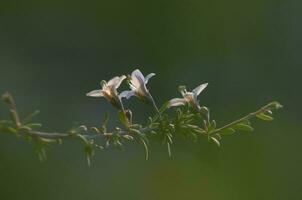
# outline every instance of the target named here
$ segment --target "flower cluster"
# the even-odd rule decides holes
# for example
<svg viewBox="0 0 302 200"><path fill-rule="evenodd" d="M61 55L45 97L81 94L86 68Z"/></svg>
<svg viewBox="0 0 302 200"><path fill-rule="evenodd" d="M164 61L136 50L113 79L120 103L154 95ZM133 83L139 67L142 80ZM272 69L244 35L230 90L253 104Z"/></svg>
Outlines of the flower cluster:
<svg viewBox="0 0 302 200"><path fill-rule="evenodd" d="M144 102L154 107L155 111L160 115L159 110L150 92L146 86L148 82L151 77L155 76L155 73L151 73L146 76L144 76L140 70L136 68L131 74L129 82L130 90L124 91L120 93L117 90L118 88L126 77L125 75L117 76L113 78L107 82L103 80L101 83L102 89L98 90L94 90L86 94L87 96L94 97L104 97L115 107L119 110L125 113L124 104L123 106L122 98L130 99L130 97L135 96ZM207 87L208 83L204 83L195 88L192 92L187 92L186 87L180 85L179 90L183 97L184 98L174 98L169 101L167 105L168 108L178 106L182 106L186 104L190 105L197 110L200 110L199 102L197 98L200 93Z"/></svg>

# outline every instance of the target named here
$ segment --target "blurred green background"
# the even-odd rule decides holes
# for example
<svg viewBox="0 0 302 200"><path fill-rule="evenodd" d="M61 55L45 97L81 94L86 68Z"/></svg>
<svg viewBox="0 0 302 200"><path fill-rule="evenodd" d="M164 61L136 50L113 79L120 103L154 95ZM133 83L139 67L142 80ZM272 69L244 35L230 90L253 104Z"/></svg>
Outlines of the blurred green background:
<svg viewBox="0 0 302 200"><path fill-rule="evenodd" d="M81 145L77 142L67 142L50 150L47 162L40 163L33 153L31 144L6 135L0 135L0 199L62 200L69 199L144 199L148 200L217 199L229 200L242 199L302 199L301 169L302 165L301 152L302 127L301 100L301 58L302 46L301 1L258 0L254 1L222 0L127 1L123 0L102 1L38 0L17 1L13 0L2 0L0 4L0 92L9 91L13 93L23 114L39 108L42 112L38 120L44 124L44 130L65 130L73 126L76 122L94 125L100 122L105 111L111 111L113 127L116 116L110 104L103 99L87 98L85 93L98 87L100 80L131 72L134 68L139 68L146 74L152 72L157 74L147 85L159 104L178 95L177 88L181 83L191 88L208 81L210 85L200 97L201 103L211 108L212 114L220 126L273 100L277 100L284 104L284 109L275 114L275 121L268 123L260 121L255 122L256 131L251 134L240 134L225 138L221 149L202 139L196 143L178 140L173 147L173 157L169 159L165 148L155 144L151 147L151 160L145 161L142 147L133 145L120 152L114 150L97 153L91 168L87 167ZM136 121L144 122L153 111L134 98L125 104L134 111ZM0 119L8 116L6 107L0 103Z"/></svg>

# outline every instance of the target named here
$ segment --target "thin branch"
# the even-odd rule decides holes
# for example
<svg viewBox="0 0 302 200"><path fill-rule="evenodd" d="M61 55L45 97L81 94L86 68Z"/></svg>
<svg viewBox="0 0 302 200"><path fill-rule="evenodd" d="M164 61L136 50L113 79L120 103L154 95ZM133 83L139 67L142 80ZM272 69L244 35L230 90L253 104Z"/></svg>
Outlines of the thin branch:
<svg viewBox="0 0 302 200"><path fill-rule="evenodd" d="M211 132L211 134L214 134L220 132L233 126L240 123L248 120L255 117L260 114L271 110L272 109L277 109L282 108L282 105L280 103L276 102L272 102L264 106L258 110L254 112L250 113L247 115L226 125Z"/></svg>
<svg viewBox="0 0 302 200"><path fill-rule="evenodd" d="M163 109L159 110L153 101L153 105L157 112L156 118L151 119L150 125L143 127L141 125L129 123L125 124L121 118L121 122L126 127L123 129L117 128L113 131L110 132L106 131L106 122L101 128L81 126L73 130L65 132L47 132L34 130L33 125L27 124L27 120L21 120L14 100L11 94L7 92L2 96L2 100L8 104L10 112L12 116L12 121L7 121L9 125L6 124L0 121L0 131L6 133L13 133L22 136L28 136L34 138L38 142L52 142L56 140L60 141L64 139L80 139L84 142L86 155L89 163L94 153L93 148L96 147L103 147L95 143L94 139L101 138L106 142L106 146L113 145L119 148L123 145L121 142L125 139L129 141L133 140L134 136L144 145L146 161L149 156L148 142L149 137L153 135L161 136L162 133L166 133L171 135L166 135L168 138L167 146L169 157L171 154L172 134L180 134L184 131L188 131L195 139L197 136L205 136L214 141L219 147L221 136L218 134L220 138L216 138L212 135L231 128L236 125L255 117L273 119L271 116L266 116L266 114L271 113L271 110L282 108L282 105L277 102L272 102L253 112L241 118L221 127L216 129L216 124L215 120L210 121L209 109L205 107L200 108L201 113L207 115L201 118L205 120L205 128L199 126L194 123L194 117L200 117L199 115L195 115L192 113L189 115L179 113L181 117L171 118L167 115L161 115L166 108L165 103ZM42 157L45 153L45 148L40 148L38 152Z"/></svg>
<svg viewBox="0 0 302 200"><path fill-rule="evenodd" d="M50 139L62 139L70 137L74 137L74 135L73 134L65 133L51 133L36 131L29 131L25 133L27 134L34 137L38 137Z"/></svg>

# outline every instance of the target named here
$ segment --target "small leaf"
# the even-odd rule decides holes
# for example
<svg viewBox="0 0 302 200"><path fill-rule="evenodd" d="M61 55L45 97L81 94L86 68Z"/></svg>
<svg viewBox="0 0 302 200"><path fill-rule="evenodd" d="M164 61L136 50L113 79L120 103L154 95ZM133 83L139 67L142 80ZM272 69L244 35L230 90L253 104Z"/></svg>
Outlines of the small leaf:
<svg viewBox="0 0 302 200"><path fill-rule="evenodd" d="M42 140L38 139L39 140L35 140L36 142L34 146L34 151L38 156L39 159L42 163L42 161L46 161L47 159L46 151L47 145L48 144L45 144Z"/></svg>
<svg viewBox="0 0 302 200"><path fill-rule="evenodd" d="M211 140L219 147L220 147L220 143L215 137L211 137Z"/></svg>
<svg viewBox="0 0 302 200"><path fill-rule="evenodd" d="M172 137L174 137L170 134L167 134L166 136L168 140L168 143L172 144L173 142Z"/></svg>
<svg viewBox="0 0 302 200"><path fill-rule="evenodd" d="M159 110L159 111L161 114L168 108L169 102L170 101L168 101L164 103Z"/></svg>
<svg viewBox="0 0 302 200"><path fill-rule="evenodd" d="M168 156L171 157L172 153L171 155L171 147L169 142L167 142L167 143Z"/></svg>
<svg viewBox="0 0 302 200"><path fill-rule="evenodd" d="M250 131L250 132L254 130L253 127L252 127L249 125L242 123L241 123L234 125L233 128L239 130L246 131Z"/></svg>
<svg viewBox="0 0 302 200"><path fill-rule="evenodd" d="M129 135L123 135L122 137L126 139L131 141L131 140L135 139L131 136Z"/></svg>
<svg viewBox="0 0 302 200"><path fill-rule="evenodd" d="M216 135L215 133L215 138L216 136L218 140L221 140L222 139L221 135L217 133Z"/></svg>
<svg viewBox="0 0 302 200"><path fill-rule="evenodd" d="M42 127L42 124L38 123L29 123L31 124L26 124L26 127L28 127L32 129L36 129Z"/></svg>
<svg viewBox="0 0 302 200"><path fill-rule="evenodd" d="M240 123L243 124L250 125L251 124L249 120L245 120Z"/></svg>
<svg viewBox="0 0 302 200"><path fill-rule="evenodd" d="M151 132L152 135L157 135L157 132L153 130Z"/></svg>
<svg viewBox="0 0 302 200"><path fill-rule="evenodd" d="M87 163L90 168L91 165L91 161L92 157L94 154L93 148L91 144L87 145L85 145L85 151Z"/></svg>
<svg viewBox="0 0 302 200"><path fill-rule="evenodd" d="M222 135L231 135L235 133L236 131L232 128L226 128L228 129L224 129L218 132Z"/></svg>
<svg viewBox="0 0 302 200"><path fill-rule="evenodd" d="M21 131L27 132L33 130L29 127L27 126L23 126L18 129Z"/></svg>
<svg viewBox="0 0 302 200"><path fill-rule="evenodd" d="M119 111L119 118L123 125L126 125L124 126L129 127L129 123L130 124L128 119L124 111Z"/></svg>
<svg viewBox="0 0 302 200"><path fill-rule="evenodd" d="M272 121L273 119L274 118L270 116L263 113L259 113L261 114L256 115L256 117L262 120L267 121Z"/></svg>
<svg viewBox="0 0 302 200"><path fill-rule="evenodd" d="M216 127L216 121L214 120L212 120L211 125L211 126L214 130Z"/></svg>
<svg viewBox="0 0 302 200"><path fill-rule="evenodd" d="M40 138L39 139L40 141L48 144L55 143L56 144L60 142L56 139Z"/></svg>
<svg viewBox="0 0 302 200"><path fill-rule="evenodd" d="M148 146L144 139L140 139L140 140L142 143L144 147L145 151L145 159L148 160L149 158L149 151Z"/></svg>
<svg viewBox="0 0 302 200"><path fill-rule="evenodd" d="M130 127L134 129L141 129L143 127L139 124L132 124Z"/></svg>
<svg viewBox="0 0 302 200"><path fill-rule="evenodd" d="M195 132L201 134L205 134L207 132L205 131L200 128L198 129L194 129Z"/></svg>
<svg viewBox="0 0 302 200"><path fill-rule="evenodd" d="M210 131L215 130L216 126L216 121L214 120L212 120L209 125L208 128L208 132L212 132ZM206 121L203 123L207 124Z"/></svg>
<svg viewBox="0 0 302 200"><path fill-rule="evenodd" d="M82 125L77 128L79 131L80 132L87 132L88 130L88 128L84 125Z"/></svg>
<svg viewBox="0 0 302 200"><path fill-rule="evenodd" d="M15 128L11 127L3 127L0 129L4 132L10 133L13 134L17 134L18 132Z"/></svg>
<svg viewBox="0 0 302 200"><path fill-rule="evenodd" d="M90 129L95 132L98 133L100 133L100 130L99 129L95 127L91 127Z"/></svg>
<svg viewBox="0 0 302 200"><path fill-rule="evenodd" d="M136 129L132 129L132 127L130 130L131 132L136 134L139 135L142 133L138 130Z"/></svg>
<svg viewBox="0 0 302 200"><path fill-rule="evenodd" d="M32 119L33 118L41 112L38 110L35 111L27 116L23 121L23 123L27 123L31 121Z"/></svg>
<svg viewBox="0 0 302 200"><path fill-rule="evenodd" d="M35 152L38 154L38 159L39 157L40 162L46 161L47 159L47 157L46 152L44 148L42 148L39 150Z"/></svg>

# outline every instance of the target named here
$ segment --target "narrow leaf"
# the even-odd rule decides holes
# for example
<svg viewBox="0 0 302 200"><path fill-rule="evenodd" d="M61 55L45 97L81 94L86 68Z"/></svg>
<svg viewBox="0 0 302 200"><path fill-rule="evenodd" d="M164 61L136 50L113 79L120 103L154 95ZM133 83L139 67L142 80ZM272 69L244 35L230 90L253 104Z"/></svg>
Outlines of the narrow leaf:
<svg viewBox="0 0 302 200"><path fill-rule="evenodd" d="M140 139L144 147L145 151L145 159L148 160L149 158L149 151L148 146L144 140L142 139Z"/></svg>
<svg viewBox="0 0 302 200"><path fill-rule="evenodd" d="M127 127L129 127L130 123L129 124L129 120L126 115L123 111L119 111L119 118L122 124L126 126Z"/></svg>
<svg viewBox="0 0 302 200"><path fill-rule="evenodd" d="M249 125L242 123L240 123L233 126L233 128L237 130L248 131L250 132L254 130L253 127L252 127Z"/></svg>
<svg viewBox="0 0 302 200"><path fill-rule="evenodd" d="M232 128L226 128L228 129L224 129L218 132L222 135L231 135L235 133L235 130Z"/></svg>
<svg viewBox="0 0 302 200"><path fill-rule="evenodd" d="M34 117L40 113L40 112L41 111L37 110L27 116L23 121L23 123L27 123L31 121Z"/></svg>
<svg viewBox="0 0 302 200"><path fill-rule="evenodd" d="M171 157L171 147L169 142L167 142L167 148L169 157Z"/></svg>
<svg viewBox="0 0 302 200"><path fill-rule="evenodd" d="M220 147L220 143L215 137L211 137L212 141L219 147Z"/></svg>
<svg viewBox="0 0 302 200"><path fill-rule="evenodd" d="M42 127L42 124L38 123L29 123L31 124L26 124L26 127L28 127L32 129L36 129Z"/></svg>
<svg viewBox="0 0 302 200"><path fill-rule="evenodd" d="M267 121L272 121L273 119L274 118L270 116L263 113L256 115L256 117L262 120Z"/></svg>

